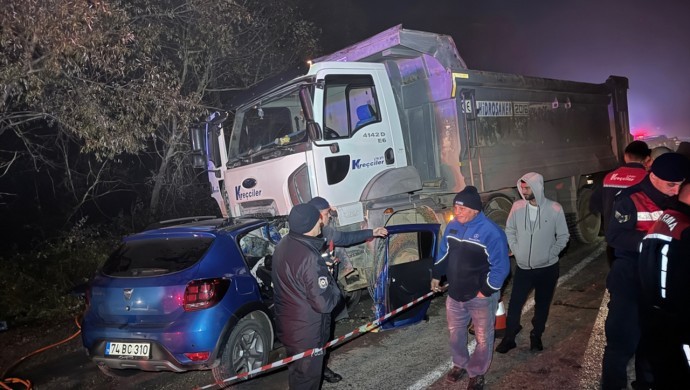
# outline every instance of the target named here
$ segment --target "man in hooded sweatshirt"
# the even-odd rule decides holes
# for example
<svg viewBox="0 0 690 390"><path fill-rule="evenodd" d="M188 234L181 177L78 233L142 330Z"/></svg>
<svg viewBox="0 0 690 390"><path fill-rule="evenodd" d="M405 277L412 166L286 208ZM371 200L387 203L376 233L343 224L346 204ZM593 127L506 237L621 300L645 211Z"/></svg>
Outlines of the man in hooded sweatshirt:
<svg viewBox="0 0 690 390"><path fill-rule="evenodd" d="M559 275L559 254L565 247L569 239L569 234L563 209L560 204L544 197L543 176L533 171L522 176L517 183L522 199L514 202L507 220L505 230L510 249L515 257L517 265L508 309L505 337L496 348L497 353L506 353L516 347L515 337L522 328L520 324L521 312L531 290L534 289L535 299L535 308L532 324L533 328L530 334L530 351L543 351L543 346L541 337L544 331L551 303Z"/></svg>

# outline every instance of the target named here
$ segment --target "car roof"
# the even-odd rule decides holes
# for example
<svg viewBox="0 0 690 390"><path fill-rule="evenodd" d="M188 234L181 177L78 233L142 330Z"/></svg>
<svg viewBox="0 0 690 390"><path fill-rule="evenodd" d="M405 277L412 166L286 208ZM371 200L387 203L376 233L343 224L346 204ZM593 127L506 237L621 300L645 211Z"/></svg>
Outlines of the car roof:
<svg viewBox="0 0 690 390"><path fill-rule="evenodd" d="M172 220L160 221L149 226L143 231L133 236L149 235L161 233L186 233L201 232L218 233L222 232L229 233L240 230L244 227L256 226L268 222L269 219L264 219L241 217L220 218L212 216L204 216L200 217L191 217Z"/></svg>

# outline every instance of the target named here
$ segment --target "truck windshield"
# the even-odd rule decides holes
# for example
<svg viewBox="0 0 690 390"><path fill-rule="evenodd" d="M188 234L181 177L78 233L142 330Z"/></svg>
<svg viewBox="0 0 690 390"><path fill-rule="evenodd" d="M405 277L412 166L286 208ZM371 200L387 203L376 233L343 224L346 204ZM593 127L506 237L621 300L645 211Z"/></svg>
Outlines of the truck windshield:
<svg viewBox="0 0 690 390"><path fill-rule="evenodd" d="M305 84L299 84L267 96L254 104L242 107L237 111L228 147L228 157L230 161L245 158L251 157L262 151L266 151L306 141L306 124L299 98L299 89Z"/></svg>

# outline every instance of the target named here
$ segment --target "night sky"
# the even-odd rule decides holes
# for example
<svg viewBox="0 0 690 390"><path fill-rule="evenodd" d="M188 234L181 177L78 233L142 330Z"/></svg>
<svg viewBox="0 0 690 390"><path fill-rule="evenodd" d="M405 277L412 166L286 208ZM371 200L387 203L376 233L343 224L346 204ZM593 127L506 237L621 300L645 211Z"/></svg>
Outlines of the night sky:
<svg viewBox="0 0 690 390"><path fill-rule="evenodd" d="M315 3L312 13L320 18L323 31L322 46L326 53L334 51L401 23L404 28L448 34L453 37L461 56L471 69L492 71L588 82L603 83L610 74L629 77L630 122L633 134L677 136L690 138L690 13L690 0L576 0L572 1L518 0L324 0Z"/></svg>

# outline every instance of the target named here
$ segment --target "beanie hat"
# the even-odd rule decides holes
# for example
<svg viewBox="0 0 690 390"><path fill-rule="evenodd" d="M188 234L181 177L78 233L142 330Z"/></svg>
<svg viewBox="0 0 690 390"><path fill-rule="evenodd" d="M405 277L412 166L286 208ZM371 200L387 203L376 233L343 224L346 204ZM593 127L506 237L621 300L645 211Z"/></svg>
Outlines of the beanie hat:
<svg viewBox="0 0 690 390"><path fill-rule="evenodd" d="M464 206L478 211L482 211L482 203L476 187L472 186L467 186L455 196L454 201L454 205Z"/></svg>
<svg viewBox="0 0 690 390"><path fill-rule="evenodd" d="M662 180L672 182L680 182L686 179L688 167L688 159L684 156L678 153L673 152L671 153L666 153L661 155L654 160L651 167L651 172L657 177Z"/></svg>
<svg viewBox="0 0 690 390"><path fill-rule="evenodd" d="M643 158L649 156L650 156L651 152L650 147L649 149L648 144L643 141L639 140L635 140L628 144L625 149L624 153Z"/></svg>
<svg viewBox="0 0 690 390"><path fill-rule="evenodd" d="M307 203L312 205L318 209L319 211L331 208L327 200L321 197L316 197L313 198Z"/></svg>
<svg viewBox="0 0 690 390"><path fill-rule="evenodd" d="M320 218L320 212L311 204L306 203L294 206L291 210L288 217L289 229L292 232L300 234L306 233L312 230Z"/></svg>

